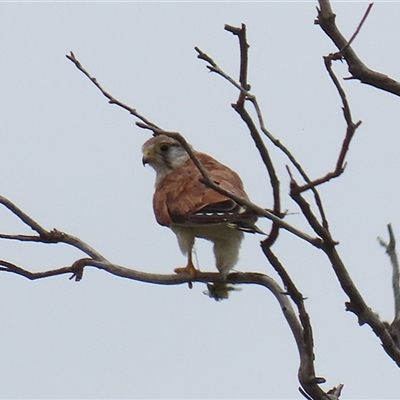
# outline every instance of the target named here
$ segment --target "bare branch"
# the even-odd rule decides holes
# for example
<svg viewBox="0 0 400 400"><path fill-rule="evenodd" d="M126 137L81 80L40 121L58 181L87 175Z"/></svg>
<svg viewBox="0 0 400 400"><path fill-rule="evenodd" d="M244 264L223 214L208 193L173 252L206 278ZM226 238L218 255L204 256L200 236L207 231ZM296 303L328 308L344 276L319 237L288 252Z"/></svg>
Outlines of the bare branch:
<svg viewBox="0 0 400 400"><path fill-rule="evenodd" d="M196 45L195 49L198 54L197 58L205 61L210 64L211 67L217 67L217 66L214 60L209 56L205 53L199 48ZM210 67L209 69L212 71L212 70ZM214 71L212 72L216 72L218 71Z"/></svg>
<svg viewBox="0 0 400 400"><path fill-rule="evenodd" d="M198 272L194 278L188 274L158 274L139 271L108 262L100 261L87 258L78 260L71 266L39 272L31 272L16 265L0 259L0 271L8 272L20 275L32 280L39 279L71 273L75 275L78 269L82 269L86 267L92 266L119 277L141 282L163 285L175 285L186 284L190 281L203 283L216 282L221 282L221 274L217 272ZM229 274L226 281L233 284L253 284L260 285L268 289L275 296L279 303L283 314L288 323L296 341L299 345L302 340L302 329L297 318L290 301L276 281L267 275L253 272L245 273L237 272Z"/></svg>
<svg viewBox="0 0 400 400"><path fill-rule="evenodd" d="M16 265L0 259L0 271L8 272L20 275L32 280L40 279L65 274L72 274L72 277L82 277L83 268L92 266L119 277L147 283L163 285L174 285L187 284L189 281L203 283L214 283L222 281L220 273L198 272L194 278L188 274L161 274L149 273L135 270L111 263L85 258L76 261L72 266L38 272L31 272ZM301 362L303 364L309 360L305 359L304 346L304 333L289 298L275 280L265 274L250 272L247 273L237 272L228 275L226 282L233 284L253 284L262 286L266 288L274 295L278 302L282 312L292 332L298 348ZM320 397L313 398L327 398L322 396L325 393L316 385L322 383L322 378L315 378L313 381L313 391L318 391Z"/></svg>
<svg viewBox="0 0 400 400"><path fill-rule="evenodd" d="M371 327L374 332L380 339L385 352L394 360L396 364L400 367L400 350L389 331L387 327L371 309L365 302L365 301L354 284L347 271L344 264L336 250L333 246L327 246L324 250L330 261L343 290L349 297L350 301L346 303L347 310L356 314L360 325L367 324Z"/></svg>
<svg viewBox="0 0 400 400"><path fill-rule="evenodd" d="M400 349L400 272L398 259L396 249L396 242L392 226L389 223L387 226L389 234L389 243L386 243L382 238L378 238L379 243L384 247L390 259L392 267L392 284L394 299L394 309L395 309L393 322L389 325L389 329L394 339L399 347Z"/></svg>
<svg viewBox="0 0 400 400"><path fill-rule="evenodd" d="M295 187L291 192L291 196L295 202L299 205L300 209L310 225L314 230L323 240L323 244L321 248L327 256L343 290L349 297L350 301L346 303L346 308L357 315L360 325L364 324L368 324L379 338L381 339L382 345L387 354L400 366L400 350L390 333L388 328L368 306L352 280L347 270L336 249L337 242L334 241L328 229L323 228L318 222L311 210L309 205L304 199ZM291 186L296 186L296 184L292 179Z"/></svg>
<svg viewBox="0 0 400 400"><path fill-rule="evenodd" d="M70 266L45 271L41 272L32 272L22 268L14 264L4 260L0 260L0 271L13 273L21 276L25 277L30 280L34 280L66 274L70 273L74 274L74 272Z"/></svg>
<svg viewBox="0 0 400 400"><path fill-rule="evenodd" d="M0 259L0 271L12 273L25 277L28 279L33 280L66 274L72 274L71 278L75 278L76 282L82 279L84 267L89 266L96 267L117 276L138 281L156 284L167 285L173 285L191 282L213 283L222 281L221 274L217 273L205 273L199 272L194 278L188 274L172 274L168 275L148 273L134 270L111 263L89 246L78 238L57 230L48 231L43 228L25 213L8 200L2 197L2 203L7 205L10 210L27 224L38 228L43 236L2 234L0 238L12 240L27 241L46 243L66 243L81 250L92 257L80 259L76 261L70 266L38 272L32 272L7 261ZM289 300L277 283L271 278L266 275L257 273L235 273L229 275L227 279L227 283L244 284L256 284L261 285L269 289L275 296L281 305L282 310L294 335L296 342L301 342L302 338L301 327L292 308ZM186 143L189 150L190 146ZM178 136L179 139L184 139Z"/></svg>
<svg viewBox="0 0 400 400"><path fill-rule="evenodd" d="M348 69L351 74L351 79L358 79L363 83L399 96L400 96L400 84L399 82L380 72L374 71L366 66L357 55L350 44L342 34L336 25L335 20L336 15L333 12L329 0L318 0L319 4L318 15L315 21L315 24L319 25L338 48L337 59L344 58L348 66ZM359 29L370 11L371 5L370 5L359 26ZM358 33L357 29L354 35L354 37Z"/></svg>
<svg viewBox="0 0 400 400"><path fill-rule="evenodd" d="M21 220L21 221L27 225L33 230L37 232L42 238L44 240L48 234L48 231L39 224L28 215L19 208L16 205L6 198L2 196L0 196L0 203L2 204Z"/></svg>
<svg viewBox="0 0 400 400"><path fill-rule="evenodd" d="M314 345L312 328L309 316L306 310L303 296L299 291L283 266L271 249L264 241L261 244L262 249L268 260L281 278L284 284L288 294L296 305L298 309L300 322L303 330L302 342L299 348L300 358L300 364L298 374L299 380L306 393L313 396L311 398L327 398L326 394L318 387L318 385L325 382L324 378L316 376L314 364ZM300 389L307 399L308 396Z"/></svg>
<svg viewBox="0 0 400 400"><path fill-rule="evenodd" d="M395 302L395 314L394 319L400 319L400 272L398 259L396 249L396 242L392 226L389 223L387 226L389 234L389 243L386 243L383 239L379 238L378 239L381 245L385 248L386 252L390 258L391 263L393 271L392 278L392 283Z"/></svg>
<svg viewBox="0 0 400 400"><path fill-rule="evenodd" d="M248 128L252 138L261 156L263 162L267 169L271 184L273 194L274 202L273 210L275 215L281 216L280 187L280 183L278 178L271 158L269 152L262 139L250 115L246 110L243 102L242 106L240 102L239 104L240 98L237 103L232 106L246 124Z"/></svg>
<svg viewBox="0 0 400 400"><path fill-rule="evenodd" d="M303 297L296 287L284 268L272 251L271 246L276 239L279 231L279 225L274 223L268 238L261 242L261 246L263 251L270 263L278 273L284 283L288 293L298 308L300 320L303 330L302 341L298 344L298 348L300 356L300 363L298 375L301 384L308 394L312 394L313 398L327 398L325 394L318 386L321 383L326 382L324 378L316 377L314 366L314 350L312 330L310 320L308 314L305 309ZM280 200L279 181L273 163L257 129L251 117L245 108L245 96L243 91L240 91L238 101L233 106L246 124L270 176L271 184L274 195L274 213L280 215ZM239 37L241 59L240 68L240 81L242 88L249 89L247 82L247 63L248 61L247 50L249 46L246 40L246 29L244 23L241 28L237 28L230 26L226 26L225 29L230 31Z"/></svg>
<svg viewBox="0 0 400 400"><path fill-rule="evenodd" d="M221 76L229 82L239 90L247 97L252 96L247 89L242 87L240 83L237 82L231 77L223 71L211 57L204 52L198 47L196 45L195 49L198 54L197 58L201 59L209 63L207 67L211 72L214 72Z"/></svg>

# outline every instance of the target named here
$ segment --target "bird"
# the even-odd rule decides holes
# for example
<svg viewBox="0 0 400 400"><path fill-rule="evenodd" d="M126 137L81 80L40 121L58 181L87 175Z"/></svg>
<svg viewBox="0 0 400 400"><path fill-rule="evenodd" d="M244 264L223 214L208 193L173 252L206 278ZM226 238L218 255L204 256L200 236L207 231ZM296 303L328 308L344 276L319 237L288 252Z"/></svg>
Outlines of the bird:
<svg viewBox="0 0 400 400"><path fill-rule="evenodd" d="M208 294L216 300L227 298L230 290L235 290L223 282L237 262L241 243L244 237L244 232L257 233L264 233L255 225L257 215L226 196L206 186L203 182L201 173L179 141L163 134L159 134L147 140L142 147L142 165L149 165L156 171L155 190L153 197L153 210L158 224L168 227L175 233L181 252L188 257L186 267L179 267L174 269L175 274L187 273L192 280L198 272L193 263L193 248L197 237L213 242L213 250L217 269L221 275L221 282L207 285L209 290ZM243 183L238 174L206 153L196 151L189 145L198 160L202 164L210 179L222 188L246 199L249 198L244 189Z"/></svg>

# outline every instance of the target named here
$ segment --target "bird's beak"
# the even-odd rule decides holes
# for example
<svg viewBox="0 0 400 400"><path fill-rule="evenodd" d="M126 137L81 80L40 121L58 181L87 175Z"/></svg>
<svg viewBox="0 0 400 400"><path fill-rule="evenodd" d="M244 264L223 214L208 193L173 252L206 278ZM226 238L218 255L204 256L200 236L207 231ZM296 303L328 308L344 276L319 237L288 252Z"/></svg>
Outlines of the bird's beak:
<svg viewBox="0 0 400 400"><path fill-rule="evenodd" d="M143 152L142 163L144 167L147 164L149 164L154 156L151 150L149 149L148 149Z"/></svg>

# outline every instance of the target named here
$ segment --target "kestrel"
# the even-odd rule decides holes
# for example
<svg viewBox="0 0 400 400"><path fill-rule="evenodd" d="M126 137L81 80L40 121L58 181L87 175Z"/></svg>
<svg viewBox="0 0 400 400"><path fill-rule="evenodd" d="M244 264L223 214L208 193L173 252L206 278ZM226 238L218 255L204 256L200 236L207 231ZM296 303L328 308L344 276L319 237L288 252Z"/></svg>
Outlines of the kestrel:
<svg viewBox="0 0 400 400"><path fill-rule="evenodd" d="M150 164L156 172L155 192L153 198L153 208L156 219L159 224L170 228L176 235L180 249L188 258L186 267L174 269L175 273L189 273L193 279L197 272L192 261L192 254L195 238L203 238L213 242L213 248L217 268L224 280L237 262L241 243L244 236L243 232L262 233L255 225L257 216L227 197L206 186L201 180L201 173L190 158L186 151L179 142L165 135L159 135L146 141L142 146L143 164ZM198 159L204 167L211 179L221 187L247 199L249 198L244 190L242 181L237 173L205 153L194 151ZM223 298L228 296L223 294Z"/></svg>

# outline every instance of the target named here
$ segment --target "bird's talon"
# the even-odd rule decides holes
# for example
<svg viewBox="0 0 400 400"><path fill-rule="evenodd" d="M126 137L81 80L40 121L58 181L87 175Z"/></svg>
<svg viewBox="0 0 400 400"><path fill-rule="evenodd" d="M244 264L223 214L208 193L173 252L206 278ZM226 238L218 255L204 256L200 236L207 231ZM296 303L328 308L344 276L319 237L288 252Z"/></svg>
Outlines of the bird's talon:
<svg viewBox="0 0 400 400"><path fill-rule="evenodd" d="M178 267L174 269L174 272L178 274L184 273L188 273L189 272L187 267Z"/></svg>
<svg viewBox="0 0 400 400"><path fill-rule="evenodd" d="M190 263L185 267L179 267L174 269L174 272L178 274L189 274L190 278L193 279L196 277L198 270L194 267L192 263L188 262ZM191 280L189 280L188 282L188 286L191 290L193 288L193 284Z"/></svg>
<svg viewBox="0 0 400 400"><path fill-rule="evenodd" d="M198 270L193 266L189 265L190 266L183 267L179 267L174 269L174 272L178 274L189 274L191 278L195 278L197 274Z"/></svg>

